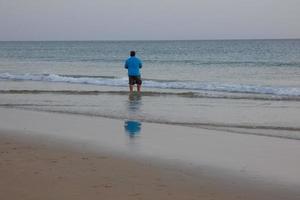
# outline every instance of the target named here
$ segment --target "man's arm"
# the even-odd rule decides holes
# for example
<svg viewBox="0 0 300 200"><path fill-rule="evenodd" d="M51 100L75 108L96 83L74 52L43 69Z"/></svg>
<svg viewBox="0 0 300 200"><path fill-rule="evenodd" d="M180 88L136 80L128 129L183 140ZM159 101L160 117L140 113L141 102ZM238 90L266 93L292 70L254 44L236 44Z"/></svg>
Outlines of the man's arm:
<svg viewBox="0 0 300 200"><path fill-rule="evenodd" d="M142 68L142 62L140 60L139 64L139 68Z"/></svg>
<svg viewBox="0 0 300 200"><path fill-rule="evenodd" d="M128 61L126 60L124 68L128 69Z"/></svg>

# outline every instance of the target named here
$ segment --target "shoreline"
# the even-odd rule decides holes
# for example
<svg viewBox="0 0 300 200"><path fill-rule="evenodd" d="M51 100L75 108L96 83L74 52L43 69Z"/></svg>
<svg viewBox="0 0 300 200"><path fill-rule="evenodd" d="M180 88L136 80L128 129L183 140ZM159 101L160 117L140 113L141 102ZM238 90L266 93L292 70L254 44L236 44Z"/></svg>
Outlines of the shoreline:
<svg viewBox="0 0 300 200"><path fill-rule="evenodd" d="M161 121L149 120L141 119L133 117L128 117L125 119L132 120L137 120L143 123L161 125L186 127L187 128L194 128L211 131L215 131L219 132L236 134L249 135L269 137L292 140L300 140L300 135L296 134L300 131L300 127L296 126L276 126L259 124L255 124L251 125L251 124L226 123L214 122L216 123L204 122L187 122L165 121ZM20 110L32 112L47 113L51 113L60 115L75 116L79 116L91 118L101 118L115 120L120 121L124 120L124 117L119 117L106 115L96 114L90 114L78 112L66 111L58 111L54 110L26 108L21 106L11 107L8 105L0 108L12 110Z"/></svg>
<svg viewBox="0 0 300 200"><path fill-rule="evenodd" d="M97 117L75 116L63 114L6 109L0 108L1 163L0 168L1 177L0 186L0 194L7 199L97 199L101 198L110 199L254 199L299 199L300 193L297 189L299 185L297 170L300 162L295 161L290 163L299 153L299 141L295 141L259 136L239 135L234 133L222 134L217 131L190 128L171 125L151 124L143 122L141 135L133 139L124 133L123 121ZM265 175L262 160L272 173ZM285 172L275 172L282 166L287 167ZM273 153L282 152L276 159ZM238 170L231 164L237 161ZM236 152L237 146L245 148ZM280 166L273 166L277 161ZM258 148L257 152L250 148ZM220 151L226 151L222 155ZM221 157L227 155L226 159ZM286 180L279 179L286 177Z"/></svg>

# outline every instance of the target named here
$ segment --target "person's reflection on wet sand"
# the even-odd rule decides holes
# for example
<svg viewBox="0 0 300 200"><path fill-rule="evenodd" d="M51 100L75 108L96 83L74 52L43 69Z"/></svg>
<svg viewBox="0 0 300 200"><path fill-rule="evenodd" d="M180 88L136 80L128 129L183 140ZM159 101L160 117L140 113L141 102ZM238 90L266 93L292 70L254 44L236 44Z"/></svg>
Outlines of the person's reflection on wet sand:
<svg viewBox="0 0 300 200"><path fill-rule="evenodd" d="M136 118L138 118L137 115L139 115L141 104L142 106L142 100L141 102L142 97L140 93L130 93L128 97L128 111L129 119L131 120L125 120L124 123L124 127L125 131L131 139L139 135L141 131L141 129L142 123Z"/></svg>
<svg viewBox="0 0 300 200"><path fill-rule="evenodd" d="M124 127L126 132L129 136L131 138L133 138L139 135L141 131L141 122L139 121L132 120L129 120L125 121Z"/></svg>

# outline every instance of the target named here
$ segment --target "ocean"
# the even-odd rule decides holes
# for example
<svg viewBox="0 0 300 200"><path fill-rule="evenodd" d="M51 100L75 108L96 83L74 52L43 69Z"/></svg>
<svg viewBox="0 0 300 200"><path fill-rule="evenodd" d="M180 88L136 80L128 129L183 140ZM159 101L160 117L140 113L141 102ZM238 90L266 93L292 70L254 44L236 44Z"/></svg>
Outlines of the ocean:
<svg viewBox="0 0 300 200"><path fill-rule="evenodd" d="M116 118L124 121L128 126L128 122L138 122L140 132L143 122L170 124L200 128L219 130L241 134L249 134L300 140L300 40L213 40L211 41L67 41L35 42L0 42L0 106L7 108L26 109L49 112L57 112L98 117ZM130 50L136 50L138 56L143 62L142 74L143 84L141 94L129 94L127 72L124 68L124 62L128 58Z"/></svg>

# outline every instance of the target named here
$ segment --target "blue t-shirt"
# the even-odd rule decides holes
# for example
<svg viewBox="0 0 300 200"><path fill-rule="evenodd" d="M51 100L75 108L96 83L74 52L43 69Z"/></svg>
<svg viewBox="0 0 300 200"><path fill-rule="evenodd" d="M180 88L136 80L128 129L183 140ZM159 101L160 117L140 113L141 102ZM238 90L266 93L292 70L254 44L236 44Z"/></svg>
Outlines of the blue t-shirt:
<svg viewBox="0 0 300 200"><path fill-rule="evenodd" d="M142 68L142 64L141 60L134 56L132 56L126 60L125 64L125 68L128 69L128 75L131 76L140 76L140 70L138 69Z"/></svg>

